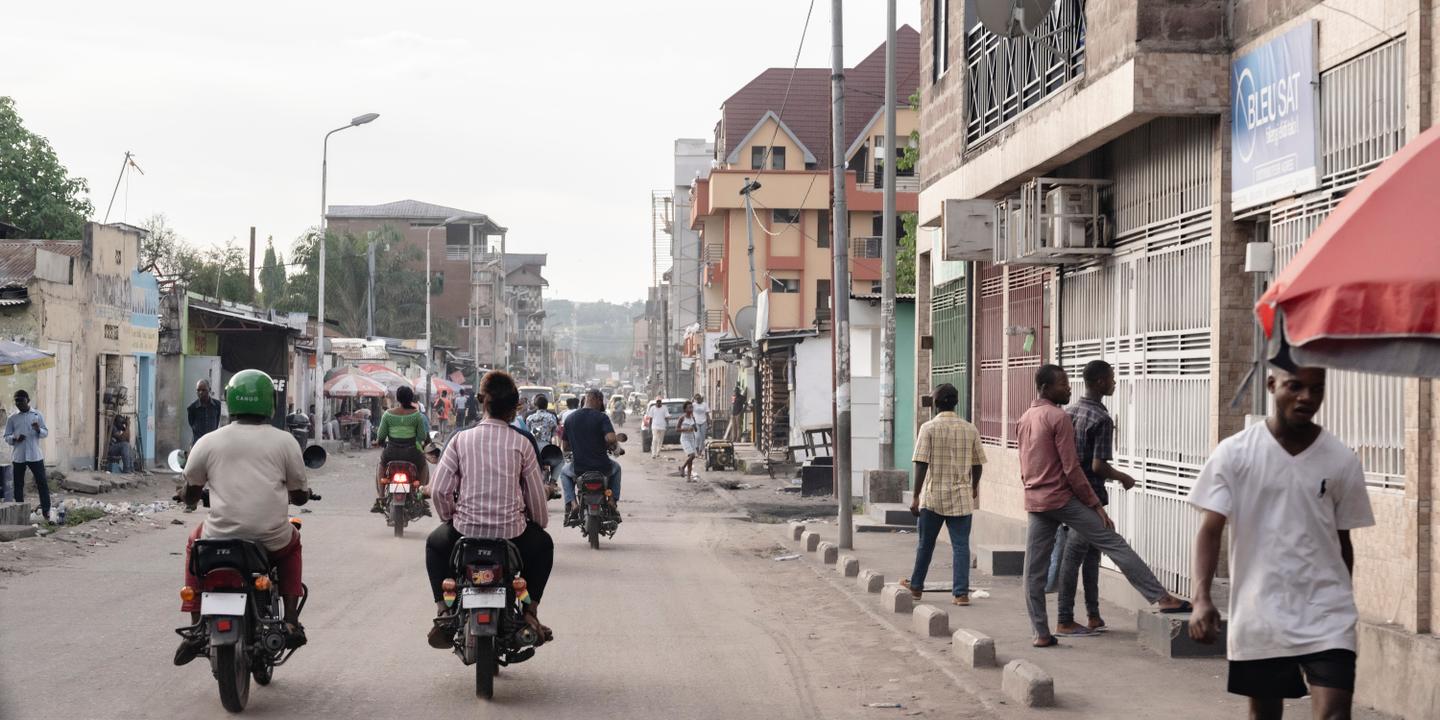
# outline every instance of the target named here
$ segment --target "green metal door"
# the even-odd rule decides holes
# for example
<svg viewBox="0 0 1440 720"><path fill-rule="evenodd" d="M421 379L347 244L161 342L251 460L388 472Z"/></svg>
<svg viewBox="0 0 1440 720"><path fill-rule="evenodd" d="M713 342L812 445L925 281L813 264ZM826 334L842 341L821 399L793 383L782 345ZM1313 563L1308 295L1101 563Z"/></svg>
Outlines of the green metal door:
<svg viewBox="0 0 1440 720"><path fill-rule="evenodd" d="M967 287L967 279L962 277L935 286L932 296L932 388L948 382L959 390L960 400L956 411L967 419L971 419L969 369L970 343L970 320Z"/></svg>

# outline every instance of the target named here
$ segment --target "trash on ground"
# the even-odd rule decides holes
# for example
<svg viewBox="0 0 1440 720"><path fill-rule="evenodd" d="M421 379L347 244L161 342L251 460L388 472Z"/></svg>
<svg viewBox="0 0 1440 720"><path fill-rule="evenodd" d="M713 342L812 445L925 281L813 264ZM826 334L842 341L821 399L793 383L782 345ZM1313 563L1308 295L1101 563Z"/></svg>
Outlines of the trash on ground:
<svg viewBox="0 0 1440 720"><path fill-rule="evenodd" d="M971 589L970 596L975 599L983 599L988 598L992 595L987 590L981 589Z"/></svg>
<svg viewBox="0 0 1440 720"><path fill-rule="evenodd" d="M869 708L898 709L904 708L901 704L892 702L886 703L875 702L877 703L869 703L865 706Z"/></svg>
<svg viewBox="0 0 1440 720"><path fill-rule="evenodd" d="M800 555L796 554L788 554L790 555L785 555L774 557L773 560L778 561L787 561L799 559Z"/></svg>

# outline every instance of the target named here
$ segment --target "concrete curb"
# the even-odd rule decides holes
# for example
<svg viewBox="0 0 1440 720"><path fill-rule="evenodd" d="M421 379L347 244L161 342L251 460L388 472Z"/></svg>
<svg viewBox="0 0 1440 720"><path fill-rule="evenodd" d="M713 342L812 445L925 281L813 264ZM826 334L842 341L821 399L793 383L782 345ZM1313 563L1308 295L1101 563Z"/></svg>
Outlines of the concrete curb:
<svg viewBox="0 0 1440 720"><path fill-rule="evenodd" d="M800 540L806 531L804 523L798 522L790 522L788 526L791 536L791 541L796 541Z"/></svg>
<svg viewBox="0 0 1440 720"><path fill-rule="evenodd" d="M882 606L895 613L912 613L914 606L914 602L909 590L898 585L885 586L881 594L881 600Z"/></svg>
<svg viewBox="0 0 1440 720"><path fill-rule="evenodd" d="M851 555L840 555L837 562L837 571L841 573L844 577L856 577L859 573L859 559Z"/></svg>
<svg viewBox="0 0 1440 720"><path fill-rule="evenodd" d="M804 548L806 552L815 552L821 540L819 534L813 531L805 531L802 535L801 539Z"/></svg>
<svg viewBox="0 0 1440 720"><path fill-rule="evenodd" d="M912 628L916 634L926 637L943 637L949 634L949 616L947 612L932 605L921 605L913 607L912 618Z"/></svg>
<svg viewBox="0 0 1440 720"><path fill-rule="evenodd" d="M884 575L876 571L867 569L860 570L857 576L857 584L868 593L879 593L884 588L885 580Z"/></svg>
<svg viewBox="0 0 1440 720"><path fill-rule="evenodd" d="M822 563L827 565L836 564L838 557L838 547L834 544L826 541L822 541L817 544L816 552L820 555Z"/></svg>
<svg viewBox="0 0 1440 720"><path fill-rule="evenodd" d="M996 666L995 648L993 639L979 631L965 628L959 628L952 634L952 653L959 658L965 666L971 668L992 667Z"/></svg>
<svg viewBox="0 0 1440 720"><path fill-rule="evenodd" d="M1030 661L1017 659L1011 661L1004 667L1002 679L1002 690L1015 701L1026 707L1048 707L1053 705L1055 700L1052 676Z"/></svg>

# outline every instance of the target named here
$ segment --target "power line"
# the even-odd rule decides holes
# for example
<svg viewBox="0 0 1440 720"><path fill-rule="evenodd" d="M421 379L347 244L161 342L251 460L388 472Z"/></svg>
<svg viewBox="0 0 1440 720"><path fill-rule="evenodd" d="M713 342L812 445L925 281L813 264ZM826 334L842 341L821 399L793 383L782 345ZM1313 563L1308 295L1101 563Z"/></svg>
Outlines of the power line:
<svg viewBox="0 0 1440 720"><path fill-rule="evenodd" d="M814 0L810 2L795 56L789 75L777 119L776 127L772 132L772 137L763 154L761 166L755 176L757 180L765 171L770 164L770 159L775 140L778 135L779 126L783 121L783 114L787 103L794 77L797 71L814 6Z"/></svg>

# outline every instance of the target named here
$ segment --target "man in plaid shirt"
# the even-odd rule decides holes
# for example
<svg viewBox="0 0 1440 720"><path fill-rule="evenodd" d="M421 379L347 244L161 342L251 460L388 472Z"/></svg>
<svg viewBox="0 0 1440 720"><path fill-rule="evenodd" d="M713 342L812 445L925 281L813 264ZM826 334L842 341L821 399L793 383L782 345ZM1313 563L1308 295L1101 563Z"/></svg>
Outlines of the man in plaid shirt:
<svg viewBox="0 0 1440 720"><path fill-rule="evenodd" d="M1108 464L1113 459L1114 423L1102 399L1114 394L1116 386L1115 375L1112 366L1103 360L1093 360L1084 367L1085 394L1079 401L1065 409L1075 429L1076 448L1081 468L1103 506L1108 504L1107 479L1117 481L1128 491L1134 484L1134 478ZM1103 631L1105 624L1099 613L1099 565L1101 553L1078 533L1070 532L1060 570L1060 583L1057 612L1058 616L1056 636L1081 636ZM1074 608L1078 574L1082 575L1088 623L1082 626L1074 622Z"/></svg>
<svg viewBox="0 0 1440 720"><path fill-rule="evenodd" d="M920 427L914 452L915 482L911 511L917 518L918 542L915 565L910 578L899 583L909 589L916 600L920 598L941 525L947 526L952 546L953 577L952 582L953 604L969 605L969 542L972 514L978 507L979 483L986 458L975 426L956 415L958 392L952 384L941 384L933 394L934 404L939 413Z"/></svg>

